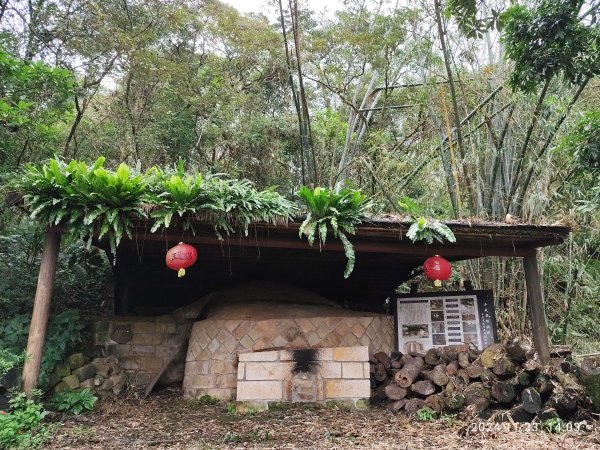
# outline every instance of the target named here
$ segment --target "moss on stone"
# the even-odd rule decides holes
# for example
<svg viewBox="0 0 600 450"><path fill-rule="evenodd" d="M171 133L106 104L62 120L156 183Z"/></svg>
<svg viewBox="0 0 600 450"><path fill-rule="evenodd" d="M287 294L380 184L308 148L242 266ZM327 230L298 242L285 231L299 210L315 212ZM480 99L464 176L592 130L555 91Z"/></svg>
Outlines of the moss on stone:
<svg viewBox="0 0 600 450"><path fill-rule="evenodd" d="M260 413L264 412L270 407L266 403L246 402L240 402L235 404L235 411L237 414L244 415Z"/></svg>
<svg viewBox="0 0 600 450"><path fill-rule="evenodd" d="M355 408L361 410L365 410L370 408L370 400L366 398L362 399L356 400L355 404Z"/></svg>
<svg viewBox="0 0 600 450"><path fill-rule="evenodd" d="M269 410L278 411L285 411L290 409L294 406L291 403L287 402L268 402L268 408Z"/></svg>

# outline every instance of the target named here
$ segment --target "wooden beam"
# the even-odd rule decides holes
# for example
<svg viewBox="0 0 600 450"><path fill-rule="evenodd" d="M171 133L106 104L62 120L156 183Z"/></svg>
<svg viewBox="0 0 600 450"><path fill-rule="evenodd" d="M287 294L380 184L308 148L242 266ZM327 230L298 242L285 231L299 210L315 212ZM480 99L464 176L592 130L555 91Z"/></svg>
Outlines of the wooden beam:
<svg viewBox="0 0 600 450"><path fill-rule="evenodd" d="M473 242L468 245L463 243L426 245L421 243L412 243L409 239L399 240L369 240L354 236L349 236L350 240L353 244L355 252L359 255L363 253L375 253L392 255L413 256L424 258L437 254L450 258L468 259L493 256L518 257L524 257L535 251L531 248L512 245L501 245L491 241L483 243L479 242ZM190 244L210 245L224 248L226 253L228 246L237 246L259 250L263 248L293 249L304 250L318 255L320 251L318 245L310 246L305 239L299 239L296 234L260 233L256 235L243 236L238 234L230 237L224 241L219 241L215 235L210 233L202 234L197 231L196 235L187 236L186 242ZM143 242L167 242L175 244L181 240L181 234L158 234L139 232L133 232L135 245L143 245ZM322 253L336 252L343 256L343 245L338 239L330 238L322 249ZM96 241L96 245L103 245ZM123 243L129 242L124 239Z"/></svg>
<svg viewBox="0 0 600 450"><path fill-rule="evenodd" d="M46 234L39 274L27 346L27 352L28 358L26 359L23 371L23 389L28 395L37 385L49 314L50 306L56 271L59 250L61 238L61 234L49 230Z"/></svg>
<svg viewBox="0 0 600 450"><path fill-rule="evenodd" d="M543 296L537 260L537 255L533 254L523 258L523 266L524 266L528 300L527 305L530 317L535 348L543 365L547 364L550 359L550 342L547 321L545 313Z"/></svg>

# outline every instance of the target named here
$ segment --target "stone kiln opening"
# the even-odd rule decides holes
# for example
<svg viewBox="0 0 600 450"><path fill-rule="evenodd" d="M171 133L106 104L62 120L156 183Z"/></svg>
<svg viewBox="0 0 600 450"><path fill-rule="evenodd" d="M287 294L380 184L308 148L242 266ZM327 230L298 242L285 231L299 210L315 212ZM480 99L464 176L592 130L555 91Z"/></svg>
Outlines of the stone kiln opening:
<svg viewBox="0 0 600 450"><path fill-rule="evenodd" d="M254 282L217 291L192 304L166 315L151 317L129 316L96 321L94 339L102 355L118 357L122 367L136 385L143 387L149 392L155 384L182 383L184 396L191 399L209 395L226 400L236 399L255 402L282 401L300 401L323 402L334 399L355 400L369 396L368 354L381 351L389 353L393 348L393 318L388 315L344 309L336 303L308 291L283 284L268 282Z"/></svg>
<svg viewBox="0 0 600 450"><path fill-rule="evenodd" d="M362 368L368 366L368 352L391 351L393 346L392 316L374 313L347 310L324 298L294 287L269 283L254 283L214 293L202 312L201 319L192 326L186 359L183 389L185 398L197 398L207 395L225 399L277 401L325 401L339 396L328 396L333 390L332 380L367 380L366 388L360 392L363 397L368 397L368 374ZM351 347L365 348L360 357L345 361L344 357L336 360L331 349ZM344 363L356 363L360 365L360 373L355 371L350 377L351 366L347 365L343 375ZM358 398L353 395L347 395L342 398Z"/></svg>

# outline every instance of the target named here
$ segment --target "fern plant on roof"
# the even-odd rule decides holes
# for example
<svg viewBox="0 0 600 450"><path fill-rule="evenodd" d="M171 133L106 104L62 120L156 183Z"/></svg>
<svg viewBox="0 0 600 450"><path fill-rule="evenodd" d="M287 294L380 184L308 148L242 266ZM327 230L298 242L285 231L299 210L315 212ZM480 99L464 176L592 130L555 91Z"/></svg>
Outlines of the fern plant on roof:
<svg viewBox="0 0 600 450"><path fill-rule="evenodd" d="M191 220L198 211L199 196L203 187L203 178L201 174L185 175L182 164L180 161L175 172L167 172L157 168L151 169L152 179L149 188L153 212L149 215L155 220L150 232L154 232L161 228L169 228L174 215L178 216L182 224L184 230L193 229Z"/></svg>
<svg viewBox="0 0 600 450"><path fill-rule="evenodd" d="M228 234L235 232L235 227L239 228L247 235L250 224L256 222L282 223L288 220L296 209L294 204L280 195L272 188L262 191L257 191L253 183L247 180L224 179L217 175L209 175L203 178L200 174L186 175L183 171L183 166L179 164L175 173L165 172L159 169L152 169L154 178L151 184L153 210L151 216L155 221L152 232L162 228L169 228L173 216L178 216L184 230L193 230L193 219L212 223L218 237L222 239L222 233Z"/></svg>
<svg viewBox="0 0 600 450"><path fill-rule="evenodd" d="M367 214L373 203L367 196L356 190L346 188L337 193L329 189L317 187L313 190L305 186L299 190L298 195L305 204L307 209L307 215L300 227L299 232L300 237L306 236L311 247L317 238L321 247L325 245L329 231L342 242L347 262L344 274L345 279L349 276L353 270L355 261L355 252L352 244L348 239L347 234L353 235L357 226Z"/></svg>
<svg viewBox="0 0 600 450"><path fill-rule="evenodd" d="M25 203L31 212L31 217L40 219L44 224L65 226L67 234L74 238L89 239L96 234L100 240L107 235L113 254L124 234L131 235L132 219L145 217L142 206L144 199L146 183L141 175L133 174L125 164L121 164L115 172L104 169L105 158L101 157L89 168L83 161L73 161L66 163L57 159L52 159L41 167L28 165L20 179L15 184L23 192Z"/></svg>

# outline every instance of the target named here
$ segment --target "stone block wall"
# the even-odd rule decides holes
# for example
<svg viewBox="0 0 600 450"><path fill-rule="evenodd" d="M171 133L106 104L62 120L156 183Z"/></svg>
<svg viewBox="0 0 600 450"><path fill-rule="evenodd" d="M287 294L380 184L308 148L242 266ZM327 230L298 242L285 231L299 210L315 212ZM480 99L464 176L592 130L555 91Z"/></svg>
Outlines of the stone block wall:
<svg viewBox="0 0 600 450"><path fill-rule="evenodd" d="M173 316L161 316L159 317L115 317L96 321L94 325L94 343L98 353L104 356L113 356L118 358L122 370L128 374L133 383L139 386L145 386L157 375L171 356L175 353L175 357L161 376L160 383L167 383L182 382L184 373L185 355L190 327L190 323L177 323L177 318Z"/></svg>
<svg viewBox="0 0 600 450"><path fill-rule="evenodd" d="M267 406L271 402L307 402L325 405L329 402L349 402L355 405L359 401L366 402L370 395L369 351L367 346L351 347L320 348L309 370L300 372L294 370L293 352L286 350L244 353L240 354L237 375L237 400Z"/></svg>
<svg viewBox="0 0 600 450"><path fill-rule="evenodd" d="M195 322L192 328L186 359L183 389L185 398L199 398L204 395L210 395L221 399L228 400L236 398L236 392L238 376L238 353L242 359L242 354L277 349L329 348L340 347L364 347L374 353L381 351L389 354L393 349L393 334L392 317L384 315L356 316L340 316L259 320L237 319L226 320L220 319L208 319Z"/></svg>

